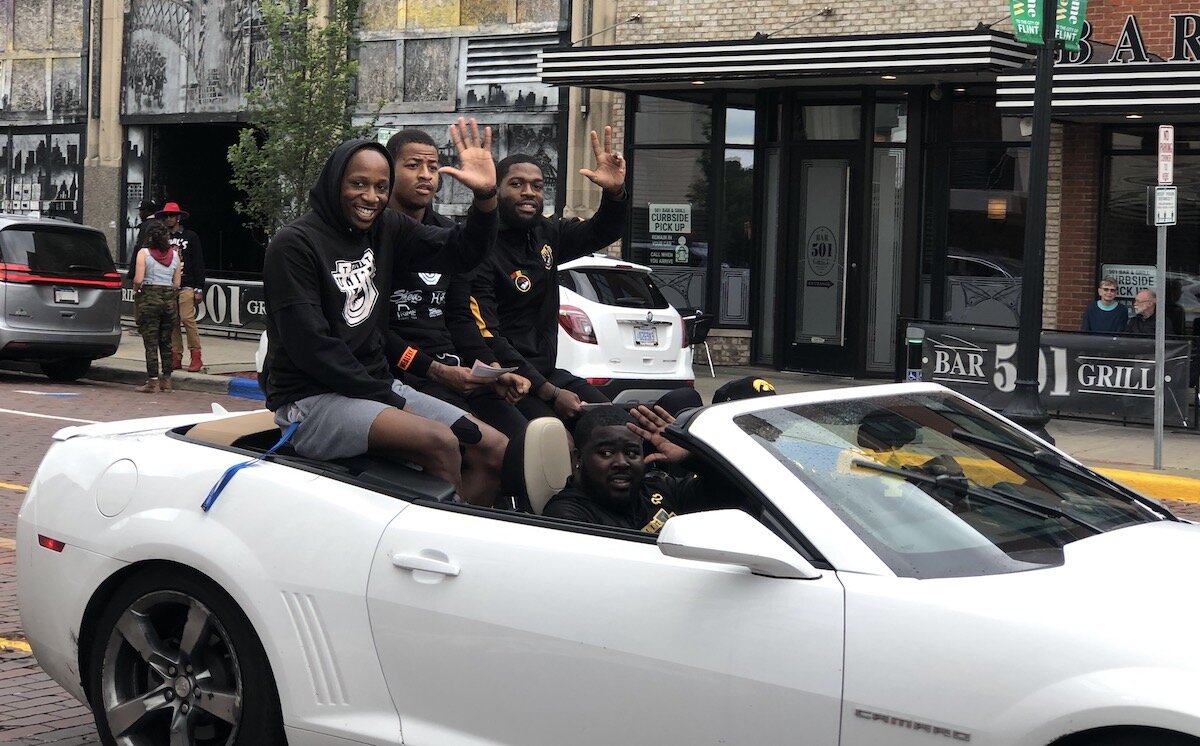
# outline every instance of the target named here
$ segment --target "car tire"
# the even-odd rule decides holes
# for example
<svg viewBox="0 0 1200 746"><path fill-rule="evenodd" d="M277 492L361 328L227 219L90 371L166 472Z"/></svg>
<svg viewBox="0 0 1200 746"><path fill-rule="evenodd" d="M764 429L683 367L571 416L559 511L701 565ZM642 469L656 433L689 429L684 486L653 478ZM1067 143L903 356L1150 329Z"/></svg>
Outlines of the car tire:
<svg viewBox="0 0 1200 746"><path fill-rule="evenodd" d="M166 746L179 743L209 746L269 745L285 743L276 686L263 647L247 618L229 596L209 582L184 574L180 569L159 568L127 578L110 598L98 622L89 652L88 693L101 741L111 746Z"/></svg>
<svg viewBox="0 0 1200 746"><path fill-rule="evenodd" d="M83 377L88 371L92 361L88 358L69 358L61 360L42 362L40 366L41 370L50 380L58 382L71 382Z"/></svg>

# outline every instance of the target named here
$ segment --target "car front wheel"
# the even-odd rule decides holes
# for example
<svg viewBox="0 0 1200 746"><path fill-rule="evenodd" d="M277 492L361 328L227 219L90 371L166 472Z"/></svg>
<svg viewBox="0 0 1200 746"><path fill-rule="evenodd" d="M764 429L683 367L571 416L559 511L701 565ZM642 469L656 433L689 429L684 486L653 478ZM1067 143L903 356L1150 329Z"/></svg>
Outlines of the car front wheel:
<svg viewBox="0 0 1200 746"><path fill-rule="evenodd" d="M128 746L224 746L284 743L277 693L265 651L244 614L228 596L206 582L160 570L133 576L117 590L102 613L91 649L88 688L99 733L105 744Z"/></svg>

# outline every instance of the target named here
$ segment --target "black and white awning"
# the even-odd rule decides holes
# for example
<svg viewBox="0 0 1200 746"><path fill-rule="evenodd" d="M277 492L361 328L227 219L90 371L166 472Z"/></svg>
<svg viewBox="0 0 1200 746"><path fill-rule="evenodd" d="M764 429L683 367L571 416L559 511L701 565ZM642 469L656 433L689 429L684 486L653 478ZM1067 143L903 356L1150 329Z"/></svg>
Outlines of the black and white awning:
<svg viewBox="0 0 1200 746"><path fill-rule="evenodd" d="M1057 65L1053 75L1051 112L1053 116L1081 117L1091 115L1111 117L1137 115L1183 115L1195 118L1200 109L1200 63L1182 62L1151 62L1143 63L1081 65ZM1009 113L1028 114L1033 112L1034 84L1034 71L1027 70L1020 73L1009 73L998 76L998 107Z"/></svg>
<svg viewBox="0 0 1200 746"><path fill-rule="evenodd" d="M693 82L757 81L763 84L793 84L807 80L877 80L884 75L896 76L900 83L905 76L935 77L946 80L1018 68L1033 59L1033 53L1006 34L983 30L864 36L808 37L802 38L569 48L543 52L540 71L541 82L549 84L626 90L687 85Z"/></svg>

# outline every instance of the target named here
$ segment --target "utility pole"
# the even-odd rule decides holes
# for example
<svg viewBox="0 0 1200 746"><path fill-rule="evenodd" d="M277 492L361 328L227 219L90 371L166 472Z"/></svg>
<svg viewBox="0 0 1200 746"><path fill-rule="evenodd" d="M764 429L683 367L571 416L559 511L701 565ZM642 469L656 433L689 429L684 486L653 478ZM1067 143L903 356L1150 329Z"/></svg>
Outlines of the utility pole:
<svg viewBox="0 0 1200 746"><path fill-rule="evenodd" d="M1028 211L1025 231L1021 305L1016 356L1016 380L1013 395L1003 412L1006 416L1052 443L1053 439L1044 428L1050 417L1040 401L1039 383L1040 338L1044 283L1046 208L1050 137L1053 69L1055 50L1056 0L1040 0L1042 44L1036 51L1033 115L1033 128L1031 132Z"/></svg>

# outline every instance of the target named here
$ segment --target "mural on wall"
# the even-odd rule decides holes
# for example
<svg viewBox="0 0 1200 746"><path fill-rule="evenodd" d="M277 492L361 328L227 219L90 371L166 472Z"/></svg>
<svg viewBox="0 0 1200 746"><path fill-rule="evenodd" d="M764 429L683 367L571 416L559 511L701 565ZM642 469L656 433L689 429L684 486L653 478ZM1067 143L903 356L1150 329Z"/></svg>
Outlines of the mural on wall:
<svg viewBox="0 0 1200 746"><path fill-rule="evenodd" d="M52 2L48 0L0 0L0 122L7 124L48 124L80 121L86 114L82 83L83 55L86 51L84 36L84 11L91 5L83 0Z"/></svg>
<svg viewBox="0 0 1200 746"><path fill-rule="evenodd" d="M251 0L129 0L125 16L122 114L131 115L235 113L244 108L244 92L249 73L253 5Z"/></svg>
<svg viewBox="0 0 1200 746"><path fill-rule="evenodd" d="M138 208L143 199L156 199L148 185L149 176L146 127L132 126L126 128L126 137L122 161L124 170L125 192L125 212L123 218L123 244L121 258L126 263L131 259L135 249L134 244L140 219Z"/></svg>
<svg viewBox="0 0 1200 746"><path fill-rule="evenodd" d="M63 218L77 222L81 222L80 193L80 154L81 132L76 130L33 133L10 134L0 137L0 150L3 154L3 163L0 167L0 211L25 215Z"/></svg>

